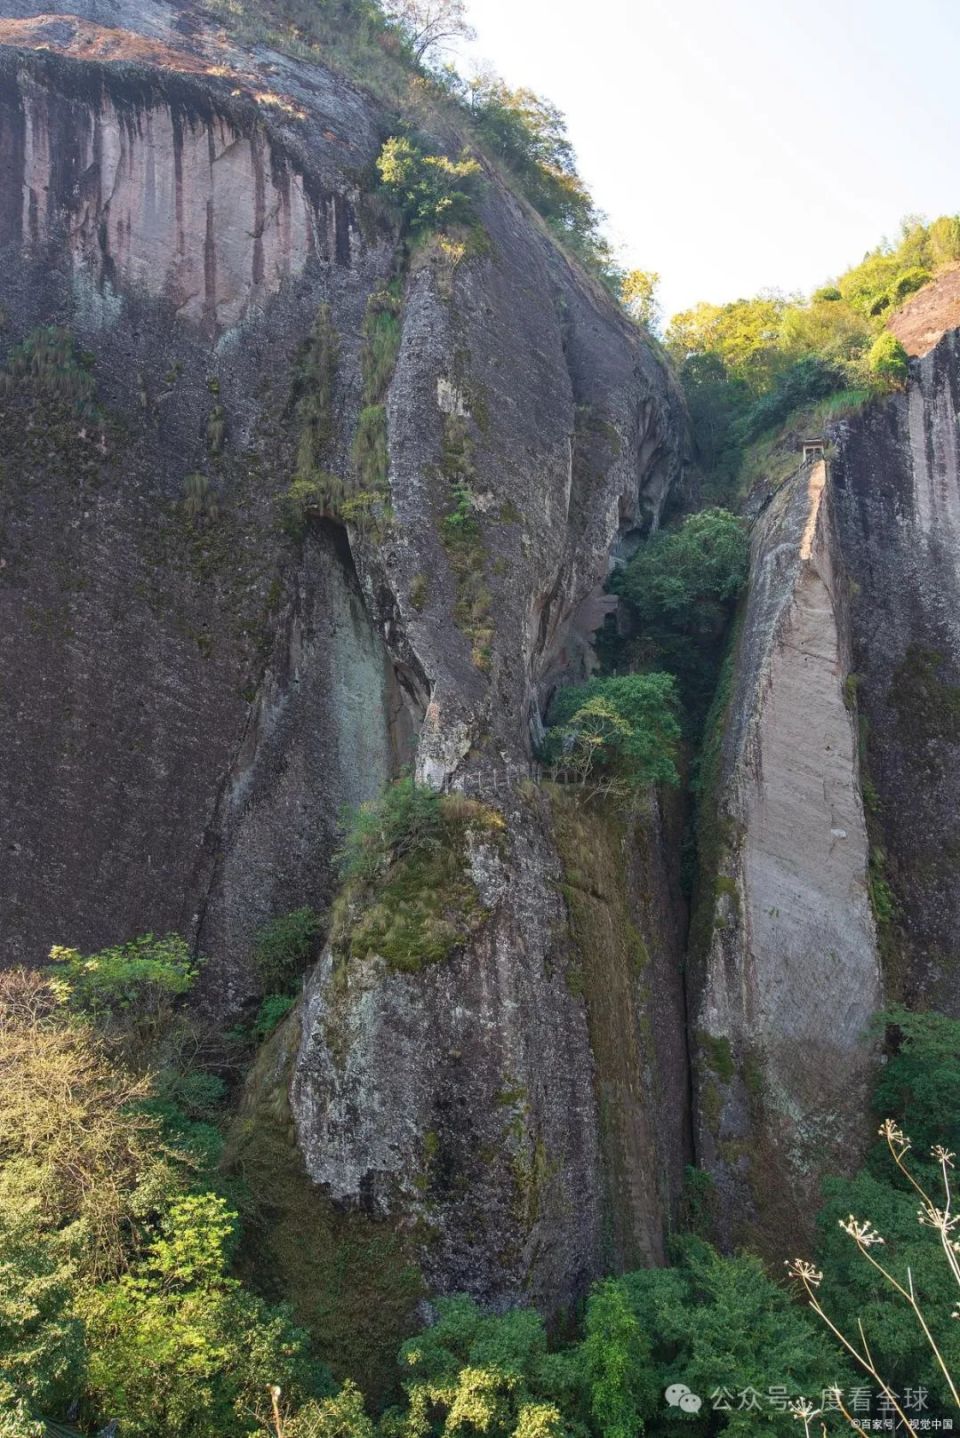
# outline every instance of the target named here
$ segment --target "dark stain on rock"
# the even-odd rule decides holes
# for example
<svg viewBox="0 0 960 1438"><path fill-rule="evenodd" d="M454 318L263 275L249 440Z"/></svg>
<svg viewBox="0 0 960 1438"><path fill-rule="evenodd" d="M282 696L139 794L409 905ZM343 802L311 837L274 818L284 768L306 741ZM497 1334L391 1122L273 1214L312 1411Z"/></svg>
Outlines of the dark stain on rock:
<svg viewBox="0 0 960 1438"><path fill-rule="evenodd" d="M263 237L266 220L265 178L262 136L256 135L250 140L254 174L254 214L252 279L255 287L262 286L265 275ZM289 206L284 206L285 212Z"/></svg>
<svg viewBox="0 0 960 1438"><path fill-rule="evenodd" d="M25 138L26 132L24 108L20 94L4 88L0 93L0 192L4 197L4 203L0 207L0 246L22 244L23 193L25 178Z"/></svg>
<svg viewBox="0 0 960 1438"><path fill-rule="evenodd" d="M338 264L348 268L351 262L350 243L350 208L348 202L342 197L334 196L332 200L334 214L335 234L335 257Z"/></svg>

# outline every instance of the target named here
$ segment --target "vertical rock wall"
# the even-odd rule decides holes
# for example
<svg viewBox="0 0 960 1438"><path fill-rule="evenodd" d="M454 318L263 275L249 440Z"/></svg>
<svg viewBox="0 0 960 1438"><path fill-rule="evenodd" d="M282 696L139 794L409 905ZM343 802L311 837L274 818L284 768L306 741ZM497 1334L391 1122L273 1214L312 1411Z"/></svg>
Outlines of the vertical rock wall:
<svg viewBox="0 0 960 1438"><path fill-rule="evenodd" d="M839 434L834 476L835 505L845 565L852 580L853 663L863 730L875 873L894 907L883 934L888 991L912 1004L960 1013L960 886L957 863L960 852L960 485L957 428L960 411L960 341L953 331L922 359L913 361L907 393L874 404L845 424Z"/></svg>
<svg viewBox="0 0 960 1438"><path fill-rule="evenodd" d="M777 494L755 528L751 586L728 713L715 818L717 842L711 892L704 895L702 989L697 1003L700 1158L718 1181L720 1232L727 1243L749 1236L775 1248L814 1211L820 1173L844 1166L857 1151L865 1109L870 1052L864 1032L881 996L877 949L868 893L868 844L859 781L856 729L848 698L849 640L845 586L826 487L826 465L804 469Z"/></svg>

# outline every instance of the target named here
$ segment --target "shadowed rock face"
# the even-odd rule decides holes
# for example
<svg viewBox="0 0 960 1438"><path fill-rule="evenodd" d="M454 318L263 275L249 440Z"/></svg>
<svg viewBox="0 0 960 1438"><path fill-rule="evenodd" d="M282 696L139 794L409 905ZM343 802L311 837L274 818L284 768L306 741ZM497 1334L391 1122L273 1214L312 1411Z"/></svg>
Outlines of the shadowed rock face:
<svg viewBox="0 0 960 1438"><path fill-rule="evenodd" d="M457 265L428 246L406 275L399 355L386 399L391 520L380 533L323 519L292 526L284 498L294 471L308 341L321 316L337 342L323 468L347 479L363 394L363 325L368 300L397 271L398 239L392 218L364 203L355 179L374 159L388 124L374 103L324 69L256 47L242 52L190 6L74 4L69 15L37 19L30 4L0 2L0 201L5 346L50 323L68 327L88 354L104 418L83 421L44 373L11 386L0 407L3 557L0 618L3 670L0 878L4 962L41 962L53 942L91 949L148 930L185 932L209 957L205 1001L226 1015L252 998L251 939L265 920L307 903L325 909L338 885L333 857L340 807L373 795L407 763L429 782L457 787L493 771L510 841L473 859L488 922L448 963L396 976L375 956L352 965L345 992L324 960L308 985L292 1096L307 1169L333 1200L404 1221L423 1212L422 1155L439 1154L422 1262L434 1289L470 1288L494 1302L527 1293L548 1306L570 1300L603 1265L633 1254L658 1259L688 1146L676 883L656 822L617 839L624 865L653 897L615 896L623 917L604 963L634 1007L608 1043L570 974L591 952L574 953L549 805L519 794L544 696L561 675L579 676L610 553L625 536L656 524L668 495L683 485L684 414L672 382L638 333L554 247L535 218L490 175L481 213L489 250ZM441 523L453 500L443 460L452 415L469 441L483 580L482 647L469 629ZM603 1248L610 1207L620 1214L616 1253ZM650 956L647 980L636 969L635 925ZM600 1104L619 1106L606 1145Z"/></svg>
<svg viewBox="0 0 960 1438"><path fill-rule="evenodd" d="M871 819L880 873L899 907L887 934L889 990L911 1003L960 1013L958 846L960 842L960 490L957 431L960 408L960 344L954 331L912 367L908 392L871 407L842 428L834 474L835 503L845 563L853 583L851 609L858 702L865 721L866 765L876 798Z"/></svg>

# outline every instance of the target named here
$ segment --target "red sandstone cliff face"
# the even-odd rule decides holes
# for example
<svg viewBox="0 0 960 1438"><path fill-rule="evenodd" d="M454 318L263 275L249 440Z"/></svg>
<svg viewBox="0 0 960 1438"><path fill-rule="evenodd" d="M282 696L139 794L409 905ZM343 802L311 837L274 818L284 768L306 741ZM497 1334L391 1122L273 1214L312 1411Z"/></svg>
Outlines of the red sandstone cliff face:
<svg viewBox="0 0 960 1438"><path fill-rule="evenodd" d="M80 93L54 79L51 61L21 68L14 97L8 90L0 147L5 203L0 220L0 244L36 248L53 242L69 258L75 274L101 293L133 288L168 303L176 315L217 337L303 272L309 259L349 265L357 228L349 193L326 193L238 101L276 111L281 118L304 116L294 100L263 90L254 78L230 87L195 54L144 42L119 32L65 20L41 23L0 21L0 42L45 54L146 64L147 90L133 108L122 83L99 87L87 69ZM163 87L182 75L203 76L222 92L211 94L196 88L170 103Z"/></svg>
<svg viewBox="0 0 960 1438"><path fill-rule="evenodd" d="M960 327L960 266L953 266L939 274L931 283L912 296L888 322L888 327L902 343L910 356L921 357L929 353L946 333Z"/></svg>

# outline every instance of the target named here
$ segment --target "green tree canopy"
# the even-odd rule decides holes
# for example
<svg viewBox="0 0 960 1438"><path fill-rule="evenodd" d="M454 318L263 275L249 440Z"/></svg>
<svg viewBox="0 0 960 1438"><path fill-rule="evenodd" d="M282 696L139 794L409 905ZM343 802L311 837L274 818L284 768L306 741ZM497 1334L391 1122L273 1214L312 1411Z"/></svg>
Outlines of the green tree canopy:
<svg viewBox="0 0 960 1438"><path fill-rule="evenodd" d="M891 388L903 387L908 377L909 371L909 360L902 343L888 330L878 336L871 347L867 358L870 371L884 386Z"/></svg>
<svg viewBox="0 0 960 1438"><path fill-rule="evenodd" d="M472 221L474 203L478 194L481 168L478 162L465 154L455 161L443 154L429 153L406 136L393 136L385 142L376 162L384 191L397 206L411 234L415 236L433 230L442 230L453 224Z"/></svg>
<svg viewBox="0 0 960 1438"><path fill-rule="evenodd" d="M281 1386L290 1401L301 1402L330 1390L327 1374L307 1356L307 1335L293 1326L286 1311L268 1307L228 1274L228 1265L236 1234L236 1216L216 1194L201 1194L175 1202L162 1222L161 1232L134 1269L115 1282L81 1297L78 1305L86 1323L90 1350L87 1392L94 1411L111 1414L133 1438L218 1438L230 1433L254 1433L261 1427L257 1417L272 1383Z"/></svg>
<svg viewBox="0 0 960 1438"><path fill-rule="evenodd" d="M624 599L632 617L635 635L631 646L633 663L668 670L676 678L681 699L695 728L703 718L713 693L722 656L722 641L749 571L749 539L744 523L723 508L710 508L687 517L678 528L661 531L644 543L625 567L614 576L612 586Z"/></svg>
<svg viewBox="0 0 960 1438"><path fill-rule="evenodd" d="M544 755L561 773L584 783L601 775L632 787L679 782L675 761L680 734L674 678L667 673L645 673L591 680L585 684L559 689L550 707Z"/></svg>

